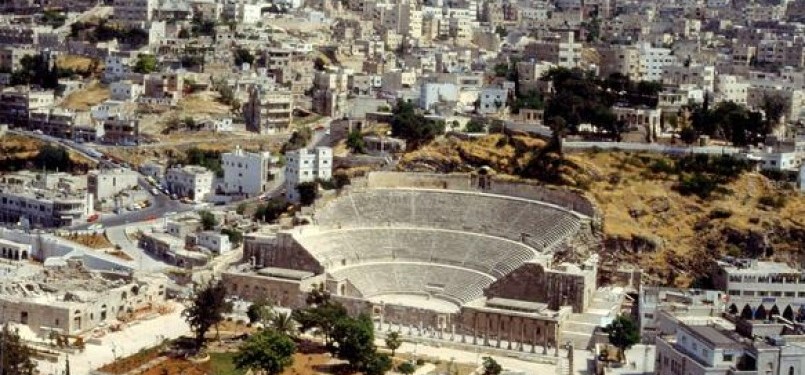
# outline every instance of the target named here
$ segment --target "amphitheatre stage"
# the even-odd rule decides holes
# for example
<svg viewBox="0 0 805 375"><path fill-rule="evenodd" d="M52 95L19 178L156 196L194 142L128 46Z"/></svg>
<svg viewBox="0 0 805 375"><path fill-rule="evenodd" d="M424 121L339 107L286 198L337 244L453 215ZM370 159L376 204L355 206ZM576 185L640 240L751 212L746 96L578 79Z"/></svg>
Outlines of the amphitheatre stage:
<svg viewBox="0 0 805 375"><path fill-rule="evenodd" d="M296 308L304 305L305 293L320 283L352 313L368 312L375 320L424 331L468 335L476 340L504 342L547 347L566 342L560 335L561 324L574 316L582 316L594 300L597 273L598 223L595 207L585 198L573 192L534 185L497 180L489 176L473 174L440 175L386 172L373 172L338 193L322 196L304 217L308 223L273 233L249 235L245 240L243 264L222 276L230 292L246 299L267 297L286 307ZM589 337L568 338L585 345Z"/></svg>

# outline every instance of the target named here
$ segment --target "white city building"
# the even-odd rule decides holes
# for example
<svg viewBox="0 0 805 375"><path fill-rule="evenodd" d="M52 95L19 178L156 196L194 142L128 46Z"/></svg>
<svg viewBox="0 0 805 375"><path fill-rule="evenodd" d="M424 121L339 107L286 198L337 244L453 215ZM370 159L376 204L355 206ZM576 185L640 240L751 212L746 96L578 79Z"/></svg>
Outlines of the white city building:
<svg viewBox="0 0 805 375"><path fill-rule="evenodd" d="M642 80L647 81L662 81L664 67L675 64L677 62L676 57L672 54L672 50L668 48L656 47L651 46L649 43L644 43L639 46L640 66L642 74Z"/></svg>
<svg viewBox="0 0 805 375"><path fill-rule="evenodd" d="M243 151L239 146L234 151L227 153L221 154L221 163L224 173L223 189L226 194L231 194L253 196L264 193L268 189L270 176L269 170L271 157L270 152L260 152L256 153Z"/></svg>
<svg viewBox="0 0 805 375"><path fill-rule="evenodd" d="M299 183L314 181L318 179L325 180L329 180L332 176L332 162L333 160L332 149L328 147L318 147L314 150L303 149L290 151L286 153L286 165L285 169L286 189L286 198L293 202L298 202L300 197L296 188Z"/></svg>
<svg viewBox="0 0 805 375"><path fill-rule="evenodd" d="M92 171L89 174L87 180L88 190L94 195L96 200L101 201L115 196L124 190L132 188L138 185L138 174L130 169L117 168L115 169L107 169Z"/></svg>
<svg viewBox="0 0 805 375"><path fill-rule="evenodd" d="M214 174L206 168L199 166L190 165L186 166L175 166L170 168L167 172L165 177L166 185L170 192L181 197L186 197L196 201L201 201L206 197L211 194Z"/></svg>

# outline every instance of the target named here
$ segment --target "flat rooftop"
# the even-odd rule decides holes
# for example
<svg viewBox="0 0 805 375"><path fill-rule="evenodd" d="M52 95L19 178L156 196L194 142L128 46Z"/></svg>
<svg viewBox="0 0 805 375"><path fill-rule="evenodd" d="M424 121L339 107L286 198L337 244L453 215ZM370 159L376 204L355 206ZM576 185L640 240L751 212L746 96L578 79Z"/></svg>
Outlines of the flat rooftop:
<svg viewBox="0 0 805 375"><path fill-rule="evenodd" d="M720 330L712 326L697 326L695 325L686 327L693 335L715 347L732 347L741 346L740 342L737 341L724 333Z"/></svg>

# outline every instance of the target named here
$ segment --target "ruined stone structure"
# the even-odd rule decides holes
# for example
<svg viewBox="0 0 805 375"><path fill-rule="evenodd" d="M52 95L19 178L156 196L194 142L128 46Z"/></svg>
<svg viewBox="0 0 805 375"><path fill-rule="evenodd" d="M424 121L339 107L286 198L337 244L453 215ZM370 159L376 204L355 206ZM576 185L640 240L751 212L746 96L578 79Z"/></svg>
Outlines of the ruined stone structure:
<svg viewBox="0 0 805 375"><path fill-rule="evenodd" d="M32 331L44 337L53 332L66 335L75 335L89 331L103 323L109 323L139 311L157 306L165 301L167 278L157 276L137 277L124 273L88 271L78 260L68 260L64 263L52 262L43 268L28 266L11 270L6 273L0 268L0 313L0 325L11 322L28 326Z"/></svg>
<svg viewBox="0 0 805 375"><path fill-rule="evenodd" d="M393 325L400 330L479 345L503 345L510 349L555 347L565 342L560 336L561 324L572 314L581 314L591 305L596 288L597 258L594 252L598 239L596 210L589 201L571 192L497 180L484 175L430 175L381 172L357 181L335 198L319 200L310 219L312 223L271 234L254 234L245 238L243 264L236 270L224 274L223 279L231 293L246 299L265 297L291 308L304 306L305 295L314 285L322 283L350 312L368 312L380 326ZM571 258L584 260L576 264L562 262L571 253Z"/></svg>

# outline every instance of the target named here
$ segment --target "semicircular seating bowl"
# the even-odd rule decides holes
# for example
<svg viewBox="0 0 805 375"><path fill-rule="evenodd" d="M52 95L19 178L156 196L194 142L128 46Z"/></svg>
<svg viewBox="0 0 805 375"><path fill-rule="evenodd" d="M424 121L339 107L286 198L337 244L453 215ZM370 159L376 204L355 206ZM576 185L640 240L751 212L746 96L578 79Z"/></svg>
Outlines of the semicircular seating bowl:
<svg viewBox="0 0 805 375"><path fill-rule="evenodd" d="M315 222L319 229L294 235L295 240L318 260L333 277L348 280L366 298L391 294L415 294L432 296L460 305L483 296L483 290L495 280L506 275L537 256L538 252L552 249L580 231L583 216L561 207L532 200L481 193L445 190L389 188L351 191L329 202L315 212Z"/></svg>
<svg viewBox="0 0 805 375"><path fill-rule="evenodd" d="M576 232L580 226L580 216L563 208L535 201L503 196L468 192L418 189L373 189L364 191L353 191L329 203L315 214L318 224L345 227L405 226L449 229L490 235L520 241L525 237L528 244L539 249L549 248Z"/></svg>

